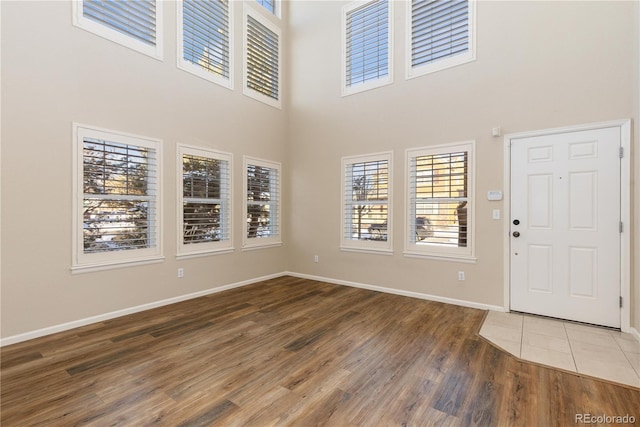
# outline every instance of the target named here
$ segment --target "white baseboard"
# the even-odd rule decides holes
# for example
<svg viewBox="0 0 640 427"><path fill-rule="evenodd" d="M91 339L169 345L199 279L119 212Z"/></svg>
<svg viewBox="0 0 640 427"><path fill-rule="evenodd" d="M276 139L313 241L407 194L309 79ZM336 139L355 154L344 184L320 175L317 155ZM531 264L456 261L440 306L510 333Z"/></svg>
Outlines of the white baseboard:
<svg viewBox="0 0 640 427"><path fill-rule="evenodd" d="M505 312L505 308L501 306L491 305L456 299L427 294L401 290L397 289L377 286L361 283L305 274L288 271L282 274L295 277L326 282L341 285L366 289L386 293L426 300L439 302L478 309Z"/></svg>
<svg viewBox="0 0 640 427"><path fill-rule="evenodd" d="M637 329L633 328L630 328L629 333L636 338L636 340L640 342L640 333Z"/></svg>
<svg viewBox="0 0 640 427"><path fill-rule="evenodd" d="M193 293L128 308L86 318L44 328L29 332L11 336L0 339L0 347L2 347L40 337L107 320L175 303L220 292L231 289L248 285L262 281L280 277L285 273L278 273L269 275L230 284Z"/></svg>

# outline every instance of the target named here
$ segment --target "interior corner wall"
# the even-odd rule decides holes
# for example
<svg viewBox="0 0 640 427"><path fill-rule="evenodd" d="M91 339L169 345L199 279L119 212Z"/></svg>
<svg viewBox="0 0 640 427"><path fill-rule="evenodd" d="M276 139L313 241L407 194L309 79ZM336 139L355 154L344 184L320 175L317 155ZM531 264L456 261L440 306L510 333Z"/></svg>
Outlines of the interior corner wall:
<svg viewBox="0 0 640 427"><path fill-rule="evenodd" d="M233 153L233 212L242 212L242 156L247 155L279 162L285 161L286 113L241 95L242 26L235 25L235 89L231 91L176 68L176 2L164 2L164 61L159 61L102 38L72 25L71 1L2 1L2 52L2 242L1 337L5 338L233 284L280 273L285 270L285 252L283 247L249 251L241 251L243 224L240 216L234 215L233 228L235 252L228 254L176 261L177 240L176 207L177 194L176 143L182 143ZM72 122L162 139L163 162L162 169L163 263L78 274L71 274L72 186ZM242 2L232 2L236 18L242 16ZM185 268L184 278L177 279L177 267Z"/></svg>
<svg viewBox="0 0 640 427"><path fill-rule="evenodd" d="M634 200L633 246L632 263L634 267L633 275L632 298L634 302L634 306L631 323L637 334L640 334L640 2L636 1L632 3L635 5L634 40L634 76L633 80L634 108L634 134L632 154L634 160L633 165L634 175L634 180L632 184Z"/></svg>
<svg viewBox="0 0 640 427"><path fill-rule="evenodd" d="M491 129L500 125L504 134L629 118L633 116L633 2L599 2L481 1L477 3L477 58L474 62L408 80L405 76L406 2L393 2L393 84L342 98L341 94L341 9L348 2L328 1L295 1L290 4L289 34L291 43L289 149L293 160L288 178L289 198L294 205L289 227L288 269L302 274L384 287L403 292L410 292L500 307L504 306L503 220L492 220L492 211L499 208L504 214L505 201L487 201L488 190L502 190L504 138L492 138ZM403 257L405 149L470 140L476 140L476 264ZM341 157L393 150L392 203L393 256L340 251L340 213ZM458 281L457 271L465 271L466 281Z"/></svg>

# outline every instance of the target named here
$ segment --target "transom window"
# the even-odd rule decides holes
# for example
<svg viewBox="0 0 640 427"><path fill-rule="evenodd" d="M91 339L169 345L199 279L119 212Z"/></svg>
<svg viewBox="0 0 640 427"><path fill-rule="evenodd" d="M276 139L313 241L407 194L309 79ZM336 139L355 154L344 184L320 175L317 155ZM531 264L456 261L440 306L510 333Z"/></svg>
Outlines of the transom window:
<svg viewBox="0 0 640 427"><path fill-rule="evenodd" d="M391 3L387 0L374 0L369 2L357 1L348 5L343 8L342 30L343 38L343 96L388 84L392 82L391 49L392 41L391 20Z"/></svg>
<svg viewBox="0 0 640 427"><path fill-rule="evenodd" d="M279 11L276 9L278 9L278 5L277 0L256 0L258 4L259 4L265 8L266 10L272 14L277 16Z"/></svg>
<svg viewBox="0 0 640 427"><path fill-rule="evenodd" d="M202 148L179 145L181 189L179 196L179 203L182 207L179 213L179 230L178 255L184 255L208 254L212 252L232 250L231 227L231 180L230 169L232 161L232 155Z"/></svg>
<svg viewBox="0 0 640 427"><path fill-rule="evenodd" d="M277 108L281 108L281 32L279 28L249 7L245 6L244 23L244 77L243 94Z"/></svg>
<svg viewBox="0 0 640 427"><path fill-rule="evenodd" d="M72 2L73 8L73 23L77 26L105 38L155 58L162 59L162 2L151 0L75 0Z"/></svg>
<svg viewBox="0 0 640 427"><path fill-rule="evenodd" d="M74 182L75 191L78 196L74 201L74 268L80 268L153 259L160 256L160 218L159 141L137 137L76 125L74 142L78 161Z"/></svg>
<svg viewBox="0 0 640 427"><path fill-rule="evenodd" d="M415 77L465 63L475 59L475 0L411 0L408 10L407 25L407 77Z"/></svg>
<svg viewBox="0 0 640 427"><path fill-rule="evenodd" d="M417 254L469 258L473 256L473 155L473 143L464 143L430 148L407 150L408 196L407 240L406 251L411 254Z"/></svg>
<svg viewBox="0 0 640 427"><path fill-rule="evenodd" d="M180 48L180 53L178 59L178 67L184 70L228 88L233 88L233 76L232 9L228 0L209 1L195 0L183 0L178 3L178 44Z"/></svg>
<svg viewBox="0 0 640 427"><path fill-rule="evenodd" d="M391 185L390 187L391 153L382 153L363 156L345 157L342 161L343 172L342 199L342 228L341 249L390 251L392 247L391 238L390 203Z"/></svg>

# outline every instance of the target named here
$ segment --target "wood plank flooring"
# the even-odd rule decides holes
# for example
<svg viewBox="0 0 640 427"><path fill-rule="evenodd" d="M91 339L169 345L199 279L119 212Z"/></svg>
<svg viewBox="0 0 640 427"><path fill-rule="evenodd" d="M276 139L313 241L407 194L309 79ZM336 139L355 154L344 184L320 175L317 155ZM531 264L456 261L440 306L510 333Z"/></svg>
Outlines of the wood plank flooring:
<svg viewBox="0 0 640 427"><path fill-rule="evenodd" d="M436 426L478 425L483 426L559 426L575 424L575 414L634 416L640 424L640 391L523 362L493 347L476 334L486 312L472 309L290 277L283 277L9 346L1 349L1 426L15 426Z"/></svg>

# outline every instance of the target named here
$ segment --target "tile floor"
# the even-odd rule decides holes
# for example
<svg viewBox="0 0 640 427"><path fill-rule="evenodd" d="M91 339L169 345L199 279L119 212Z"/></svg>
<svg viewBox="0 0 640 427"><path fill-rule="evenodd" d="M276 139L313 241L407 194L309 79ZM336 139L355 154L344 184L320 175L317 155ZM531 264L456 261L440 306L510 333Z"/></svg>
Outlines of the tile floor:
<svg viewBox="0 0 640 427"><path fill-rule="evenodd" d="M481 327L480 335L504 350L522 359L557 368L640 388L640 343L631 334L580 324L514 313L505 313L490 311Z"/></svg>

